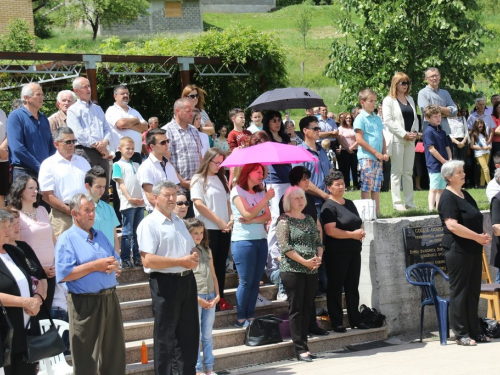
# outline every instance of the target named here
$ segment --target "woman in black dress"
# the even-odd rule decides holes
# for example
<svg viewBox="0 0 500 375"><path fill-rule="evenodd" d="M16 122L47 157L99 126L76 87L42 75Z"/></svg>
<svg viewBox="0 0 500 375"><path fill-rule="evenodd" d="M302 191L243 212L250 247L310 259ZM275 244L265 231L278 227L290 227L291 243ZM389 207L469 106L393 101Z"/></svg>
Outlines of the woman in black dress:
<svg viewBox="0 0 500 375"><path fill-rule="evenodd" d="M349 325L353 328L366 329L370 328L361 322L358 308L359 302L359 293L358 289L360 276L362 240L365 236L361 219L353 202L343 197L345 190L344 178L341 172L336 171L325 177L325 183L330 194L329 199L322 205L321 216L324 227L324 239L325 251L323 256L328 280L327 295L327 305L332 327L335 332L347 332L343 324L342 291L344 289Z"/></svg>
<svg viewBox="0 0 500 375"><path fill-rule="evenodd" d="M483 231L483 217L471 195L461 188L465 182L464 162L459 160L451 160L442 165L441 174L447 185L439 200L438 211L443 227L443 234L442 244L448 272L450 288L450 325L455 334L457 345L475 346L477 342L489 342L490 339L478 331L478 308L481 285L482 265L482 255L483 247L491 241L491 237Z"/></svg>

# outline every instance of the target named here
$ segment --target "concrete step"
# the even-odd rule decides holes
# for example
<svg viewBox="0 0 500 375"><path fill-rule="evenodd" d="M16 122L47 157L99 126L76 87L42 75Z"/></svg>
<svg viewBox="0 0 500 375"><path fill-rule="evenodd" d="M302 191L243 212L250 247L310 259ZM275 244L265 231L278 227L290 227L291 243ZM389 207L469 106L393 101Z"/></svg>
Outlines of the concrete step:
<svg viewBox="0 0 500 375"><path fill-rule="evenodd" d="M229 347L218 349L214 349L215 362L215 366L214 370L220 372L226 370L247 366L273 362L285 359L294 358L295 354L293 344L289 338L281 343L256 347L250 347L243 345ZM383 340L387 338L387 327L367 330L349 330L345 333L338 333L332 332L327 336L314 337L308 341L308 345L311 352L316 353L340 349L347 345L373 341ZM143 365L137 362L127 365L127 374L154 374L153 367L154 363L152 359L147 364ZM127 354L127 359L140 359L140 345L134 349L138 354Z"/></svg>
<svg viewBox="0 0 500 375"><path fill-rule="evenodd" d="M116 291L118 298L120 302L127 302L131 301L138 300L150 299L151 297L149 281L138 282L125 284L121 284L117 286Z"/></svg>
<svg viewBox="0 0 500 375"><path fill-rule="evenodd" d="M262 296L271 301L276 300L278 289L278 285L264 285L259 287L259 292ZM227 302L236 307L236 293L237 287L231 288L226 287L224 293L225 298Z"/></svg>
<svg viewBox="0 0 500 375"><path fill-rule="evenodd" d="M132 268L122 269L122 271L120 276L117 281L121 284L129 284L139 282L147 282L149 278L148 274L145 273L143 267L136 267Z"/></svg>

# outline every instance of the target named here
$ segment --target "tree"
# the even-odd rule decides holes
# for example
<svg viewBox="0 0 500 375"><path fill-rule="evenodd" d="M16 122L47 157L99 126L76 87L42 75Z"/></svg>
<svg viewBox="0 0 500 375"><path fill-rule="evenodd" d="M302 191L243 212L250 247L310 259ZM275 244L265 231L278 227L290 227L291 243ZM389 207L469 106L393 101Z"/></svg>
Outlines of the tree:
<svg viewBox="0 0 500 375"><path fill-rule="evenodd" d="M476 0L450 1L446 0L338 0L346 14L339 23L342 32L346 35L345 39L336 39L332 42L330 58L331 62L327 66L327 75L337 80L341 88L340 103L345 104L357 104L357 92L361 89L368 87L373 89L383 96L387 95L393 73L402 71L409 75L413 82L413 88L417 90L424 86L423 78L425 69L434 66L440 69L443 84L459 88L465 85L471 86L479 67L474 64L474 58L481 52L483 45L480 38L490 32L480 24L475 16L480 8ZM361 16L361 22L353 21L354 15Z"/></svg>
<svg viewBox="0 0 500 375"><path fill-rule="evenodd" d="M296 24L296 28L302 36L304 45L304 49L306 49L306 37L311 27L311 22L312 16L309 7L308 3L304 2L299 8Z"/></svg>
<svg viewBox="0 0 500 375"><path fill-rule="evenodd" d="M134 21L139 16L147 15L150 4L147 0L69 0L69 6L63 7L63 11L68 14L72 21L76 21L84 19L89 22L93 32L92 40L96 39L100 24L106 25L110 25L116 22Z"/></svg>

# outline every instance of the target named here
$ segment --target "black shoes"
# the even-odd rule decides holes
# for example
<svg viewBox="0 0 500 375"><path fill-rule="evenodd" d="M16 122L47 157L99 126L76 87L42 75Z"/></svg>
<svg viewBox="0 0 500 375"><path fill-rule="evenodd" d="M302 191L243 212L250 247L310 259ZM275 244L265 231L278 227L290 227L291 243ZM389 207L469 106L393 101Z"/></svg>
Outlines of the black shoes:
<svg viewBox="0 0 500 375"><path fill-rule="evenodd" d="M354 328L365 330L366 329L370 329L370 327L364 323L361 323L357 325Z"/></svg>
<svg viewBox="0 0 500 375"><path fill-rule="evenodd" d="M346 332L346 328L343 326L336 326L338 327L334 327L333 330L334 331L340 333L344 333Z"/></svg>
<svg viewBox="0 0 500 375"><path fill-rule="evenodd" d="M317 326L310 328L309 330L309 334L311 334L319 336L324 336L329 334L329 332Z"/></svg>
<svg viewBox="0 0 500 375"><path fill-rule="evenodd" d="M297 359L298 361L311 362L313 361L310 355L306 356L297 355Z"/></svg>

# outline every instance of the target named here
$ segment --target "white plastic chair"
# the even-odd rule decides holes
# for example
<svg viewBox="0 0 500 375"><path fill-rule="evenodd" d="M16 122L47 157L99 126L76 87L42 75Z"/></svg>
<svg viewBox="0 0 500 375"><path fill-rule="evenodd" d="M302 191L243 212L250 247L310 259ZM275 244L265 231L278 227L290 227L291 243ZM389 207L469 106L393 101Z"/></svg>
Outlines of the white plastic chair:
<svg viewBox="0 0 500 375"><path fill-rule="evenodd" d="M39 364L40 370L37 375L73 375L73 367L68 365L66 361L63 352L57 356L41 360ZM58 329L58 334L62 337L64 331L69 331L69 324L63 320L53 319L54 323ZM44 320L40 320L40 326L42 333L47 331L51 326L50 320L46 319Z"/></svg>

